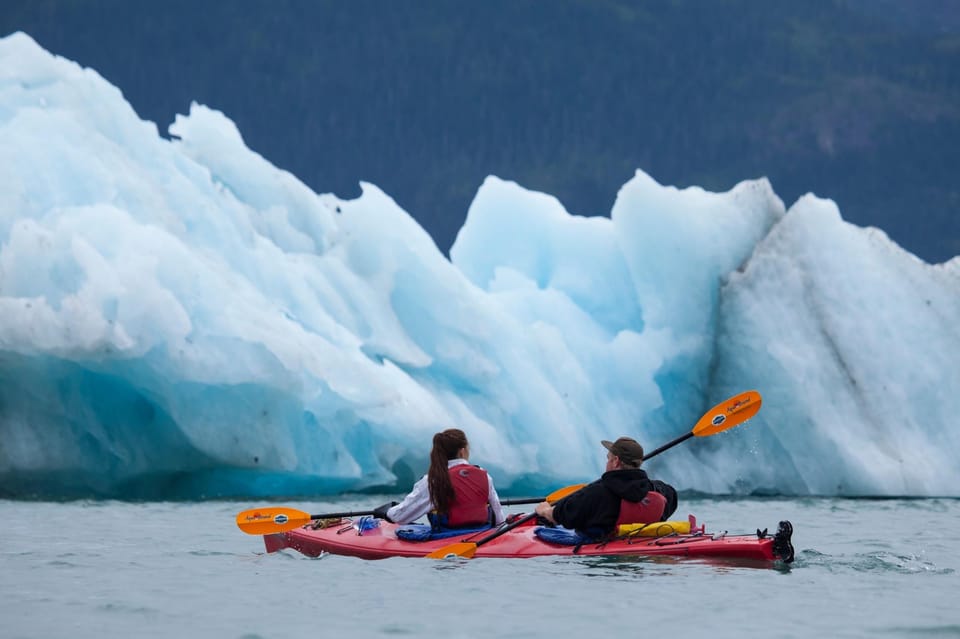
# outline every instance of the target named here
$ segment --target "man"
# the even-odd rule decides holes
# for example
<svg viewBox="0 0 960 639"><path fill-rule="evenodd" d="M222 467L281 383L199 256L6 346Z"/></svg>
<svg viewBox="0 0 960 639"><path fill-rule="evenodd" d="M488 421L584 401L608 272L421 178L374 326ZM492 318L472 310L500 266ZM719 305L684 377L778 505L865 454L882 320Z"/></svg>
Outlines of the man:
<svg viewBox="0 0 960 639"><path fill-rule="evenodd" d="M612 533L617 525L623 523L646 523L666 520L677 509L677 494L675 489L665 482L649 479L645 471L640 469L644 454L642 446L633 438L622 437L613 442L602 440L602 444L608 451L605 471L602 477L553 505L545 501L536 506L536 514L552 523L571 529L588 538L600 538ZM648 498L648 493L657 493L657 498Z"/></svg>

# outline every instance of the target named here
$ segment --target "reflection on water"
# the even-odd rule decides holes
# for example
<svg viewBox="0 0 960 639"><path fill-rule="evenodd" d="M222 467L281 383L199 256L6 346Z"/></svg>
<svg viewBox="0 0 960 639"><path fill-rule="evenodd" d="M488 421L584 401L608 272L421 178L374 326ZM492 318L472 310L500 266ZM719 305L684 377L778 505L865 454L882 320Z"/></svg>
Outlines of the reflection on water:
<svg viewBox="0 0 960 639"><path fill-rule="evenodd" d="M777 570L783 572L790 572L790 565L779 562L770 562L759 560L736 558L653 556L620 556L597 556L581 557L574 560L585 569L582 574L589 577L627 577L632 578L644 576L648 577L675 574L677 567L695 565L712 567L716 573L732 572L744 569L751 570Z"/></svg>
<svg viewBox="0 0 960 639"><path fill-rule="evenodd" d="M424 559L423 561L429 561L434 569L438 571L463 570L467 568L470 563L477 560L456 556L452 556L439 560L432 559L428 560ZM420 558L407 558L411 561L420 561ZM481 561L491 561L488 559L481 559Z"/></svg>

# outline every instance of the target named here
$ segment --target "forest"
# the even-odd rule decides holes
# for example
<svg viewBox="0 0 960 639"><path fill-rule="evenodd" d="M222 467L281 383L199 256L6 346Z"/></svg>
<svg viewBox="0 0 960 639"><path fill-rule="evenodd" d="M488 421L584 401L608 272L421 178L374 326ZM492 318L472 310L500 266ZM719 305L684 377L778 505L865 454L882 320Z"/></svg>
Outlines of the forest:
<svg viewBox="0 0 960 639"><path fill-rule="evenodd" d="M640 168L662 184L722 191L745 179L768 177L787 207L807 191L836 201L846 221L880 227L900 245L931 263L960 255L960 4L946 0L771 0L504 0L468 1L198 0L5 0L0 7L0 36L23 30L50 51L92 68L118 87L142 118L156 122L160 134L195 101L222 111L237 124L248 146L318 191L354 198L365 180L385 190L429 232L441 250L448 251L485 176L492 174L556 196L572 214L608 216L619 188Z"/></svg>

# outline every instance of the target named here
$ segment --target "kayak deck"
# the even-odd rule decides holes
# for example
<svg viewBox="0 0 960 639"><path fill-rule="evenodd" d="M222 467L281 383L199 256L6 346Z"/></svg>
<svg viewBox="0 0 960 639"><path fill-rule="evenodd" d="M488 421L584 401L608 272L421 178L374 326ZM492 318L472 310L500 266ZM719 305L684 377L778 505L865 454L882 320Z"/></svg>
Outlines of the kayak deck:
<svg viewBox="0 0 960 639"><path fill-rule="evenodd" d="M792 525L787 521L781 522L777 533L772 536L760 530L754 535L707 534L703 526L698 528L692 515L689 534L668 533L661 536L628 536L603 542L585 543L579 546L559 545L543 541L534 534L535 524L520 526L476 547L474 557L507 558L524 558L571 555L588 556L646 556L707 557L789 562L793 560ZM495 529L442 539L423 541L407 541L397 537L396 530L402 526L379 520L379 526L368 529L357 524L361 520L343 519L336 522L325 522L326 528L312 524L286 532L264 535L267 553L287 548L315 557L330 553L367 559L380 559L394 557L423 557L446 546L460 542L476 542L493 533Z"/></svg>

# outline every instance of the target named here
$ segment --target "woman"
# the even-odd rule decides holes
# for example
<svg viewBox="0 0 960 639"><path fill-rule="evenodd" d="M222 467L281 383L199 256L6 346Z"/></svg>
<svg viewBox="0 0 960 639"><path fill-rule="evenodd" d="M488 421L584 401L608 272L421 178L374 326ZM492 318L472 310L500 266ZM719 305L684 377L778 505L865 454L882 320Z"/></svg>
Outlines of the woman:
<svg viewBox="0 0 960 639"><path fill-rule="evenodd" d="M482 468L469 464L469 444L464 432L458 429L448 429L434 435L428 474L416 482L411 493L398 504L394 502L381 506L374 511L374 515L392 522L402 524L411 523L427 513L434 528L460 528L475 527L492 523L496 525L503 523L505 516L492 480Z"/></svg>

